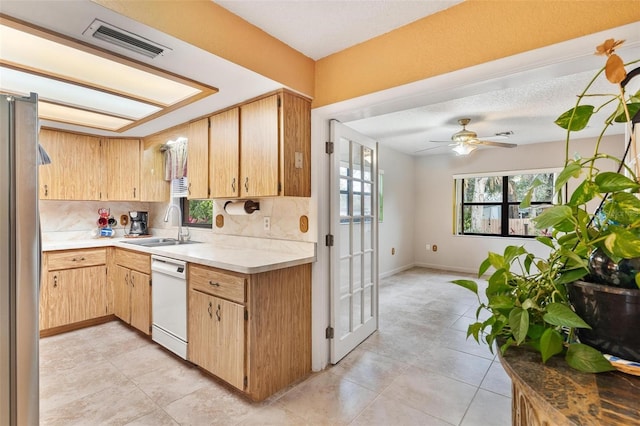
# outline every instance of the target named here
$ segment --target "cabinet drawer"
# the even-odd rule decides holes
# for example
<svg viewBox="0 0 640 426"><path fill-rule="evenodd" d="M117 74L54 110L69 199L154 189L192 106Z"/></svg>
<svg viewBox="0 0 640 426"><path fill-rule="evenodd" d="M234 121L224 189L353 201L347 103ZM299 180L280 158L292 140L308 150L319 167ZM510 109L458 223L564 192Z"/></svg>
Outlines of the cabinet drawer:
<svg viewBox="0 0 640 426"><path fill-rule="evenodd" d="M97 249L89 249L77 250L46 252L49 271L65 269L71 269L75 268L93 266L106 264L106 249L102 248Z"/></svg>
<svg viewBox="0 0 640 426"><path fill-rule="evenodd" d="M245 303L245 284L246 278L242 275L235 275L230 273L193 264L189 264L189 285L191 289L197 290L211 295L216 296L240 303Z"/></svg>
<svg viewBox="0 0 640 426"><path fill-rule="evenodd" d="M122 249L116 249L115 254L115 260L116 264L131 269L147 274L151 274L150 255L133 251Z"/></svg>

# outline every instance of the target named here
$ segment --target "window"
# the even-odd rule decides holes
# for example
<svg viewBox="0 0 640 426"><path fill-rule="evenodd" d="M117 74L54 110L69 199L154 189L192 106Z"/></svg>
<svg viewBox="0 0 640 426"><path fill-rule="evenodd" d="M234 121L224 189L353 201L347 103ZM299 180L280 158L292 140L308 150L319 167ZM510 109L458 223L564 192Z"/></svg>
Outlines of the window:
<svg viewBox="0 0 640 426"><path fill-rule="evenodd" d="M211 228L213 221L213 200L190 200L185 197L181 197L181 203L183 222L182 226L194 227Z"/></svg>
<svg viewBox="0 0 640 426"><path fill-rule="evenodd" d="M485 235L509 237L531 237L549 234L549 229L537 229L532 219L553 204L554 192L554 185L556 174L552 171L525 173L511 173L503 175L484 175L476 177L470 176L456 179L456 188L458 209L456 229L458 234L471 235ZM521 209L520 205L532 187L530 207Z"/></svg>

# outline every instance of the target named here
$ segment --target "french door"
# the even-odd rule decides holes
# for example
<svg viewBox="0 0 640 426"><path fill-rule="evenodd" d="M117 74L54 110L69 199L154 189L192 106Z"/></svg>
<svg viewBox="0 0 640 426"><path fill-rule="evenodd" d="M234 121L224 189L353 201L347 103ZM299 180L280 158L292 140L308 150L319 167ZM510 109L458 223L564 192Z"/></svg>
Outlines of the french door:
<svg viewBox="0 0 640 426"><path fill-rule="evenodd" d="M330 124L333 147L330 176L330 232L333 238L333 244L330 248L331 310L330 318L332 331L330 360L334 365L378 328L378 254L377 250L378 202L377 142L332 119Z"/></svg>

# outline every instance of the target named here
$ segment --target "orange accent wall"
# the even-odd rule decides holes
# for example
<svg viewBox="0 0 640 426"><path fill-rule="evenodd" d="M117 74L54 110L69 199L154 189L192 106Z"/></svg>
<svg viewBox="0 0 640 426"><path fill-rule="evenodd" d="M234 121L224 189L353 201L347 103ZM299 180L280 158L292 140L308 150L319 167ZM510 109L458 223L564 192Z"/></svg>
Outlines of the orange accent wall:
<svg viewBox="0 0 640 426"><path fill-rule="evenodd" d="M453 7L314 62L307 57L209 0L91 0L119 13L192 44L314 98L313 107L319 107L461 69L634 22L640 24L640 0L468 0Z"/></svg>
<svg viewBox="0 0 640 426"><path fill-rule="evenodd" d="M450 72L619 26L640 21L640 0L579 1L575 0L468 0L453 7L415 22L373 39L316 61L316 79L314 107L326 105Z"/></svg>
<svg viewBox="0 0 640 426"><path fill-rule="evenodd" d="M209 0L91 0L94 2L125 16L163 32L267 77L309 96L313 95L315 62L289 46Z"/></svg>

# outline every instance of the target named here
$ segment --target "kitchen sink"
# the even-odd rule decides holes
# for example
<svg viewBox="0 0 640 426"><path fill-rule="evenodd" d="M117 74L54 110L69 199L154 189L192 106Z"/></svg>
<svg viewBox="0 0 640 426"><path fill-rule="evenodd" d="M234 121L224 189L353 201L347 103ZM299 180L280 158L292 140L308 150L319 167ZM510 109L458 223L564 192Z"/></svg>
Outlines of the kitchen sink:
<svg viewBox="0 0 640 426"><path fill-rule="evenodd" d="M194 241L190 240L184 241L179 241L174 238L155 238L151 239L147 239L134 241L123 241L126 243L146 247L156 247L176 245L190 244L201 243L198 241Z"/></svg>

